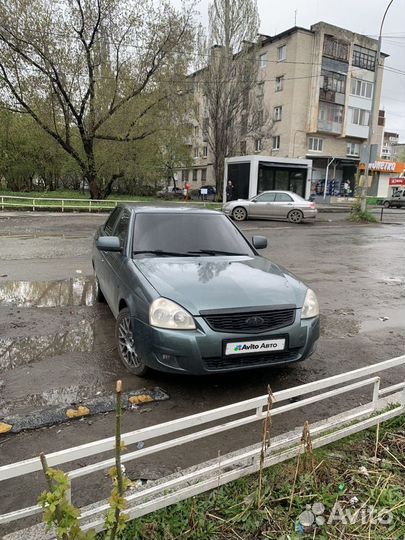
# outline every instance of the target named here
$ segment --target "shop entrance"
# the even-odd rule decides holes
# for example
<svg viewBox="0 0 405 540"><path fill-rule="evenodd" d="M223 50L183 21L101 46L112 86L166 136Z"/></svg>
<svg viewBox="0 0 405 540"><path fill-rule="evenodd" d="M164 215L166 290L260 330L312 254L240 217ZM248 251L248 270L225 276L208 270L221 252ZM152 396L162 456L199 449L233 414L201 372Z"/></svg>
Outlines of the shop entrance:
<svg viewBox="0 0 405 540"><path fill-rule="evenodd" d="M250 163L236 163L234 164L228 164L228 181L231 180L234 187L235 193L235 199L249 199L249 185L250 167Z"/></svg>

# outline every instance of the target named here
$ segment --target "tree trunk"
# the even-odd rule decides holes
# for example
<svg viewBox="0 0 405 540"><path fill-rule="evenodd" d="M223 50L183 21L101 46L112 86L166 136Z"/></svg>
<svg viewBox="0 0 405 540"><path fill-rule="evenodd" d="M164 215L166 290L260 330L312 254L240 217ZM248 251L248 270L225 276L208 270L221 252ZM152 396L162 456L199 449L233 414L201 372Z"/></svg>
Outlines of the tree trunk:
<svg viewBox="0 0 405 540"><path fill-rule="evenodd" d="M215 159L214 164L214 170L216 190L216 200L221 201L222 201L223 195L224 168L224 159L218 158L220 159Z"/></svg>
<svg viewBox="0 0 405 540"><path fill-rule="evenodd" d="M103 199L102 194L99 185L98 186L96 175L90 174L89 172L84 176L84 180L86 180L88 184L90 193L90 198L93 199ZM84 185L83 188L84 190Z"/></svg>

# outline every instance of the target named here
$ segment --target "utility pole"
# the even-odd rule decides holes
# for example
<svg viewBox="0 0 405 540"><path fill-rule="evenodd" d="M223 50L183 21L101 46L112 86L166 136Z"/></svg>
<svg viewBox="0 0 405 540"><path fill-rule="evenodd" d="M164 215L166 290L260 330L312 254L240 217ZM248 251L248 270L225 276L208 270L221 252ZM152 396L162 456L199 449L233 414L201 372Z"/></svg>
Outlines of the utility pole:
<svg viewBox="0 0 405 540"><path fill-rule="evenodd" d="M373 95L369 123L369 130L367 144L365 169L364 174L364 180L361 192L361 211L364 212L367 208L367 197L368 181L370 161L373 146L372 145L372 141L375 130L375 124L374 120L376 108L379 104L377 102L377 86L381 53L382 35L382 30L386 15L393 1L394 0L390 0L386 8L381 22L378 41L374 73Z"/></svg>

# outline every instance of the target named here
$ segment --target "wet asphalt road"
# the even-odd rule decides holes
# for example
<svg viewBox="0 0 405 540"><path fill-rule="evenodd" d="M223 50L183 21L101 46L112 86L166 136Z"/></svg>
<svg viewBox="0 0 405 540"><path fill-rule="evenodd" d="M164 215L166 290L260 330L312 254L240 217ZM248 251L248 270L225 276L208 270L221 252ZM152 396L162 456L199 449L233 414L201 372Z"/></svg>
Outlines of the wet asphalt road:
<svg viewBox="0 0 405 540"><path fill-rule="evenodd" d="M318 224L292 225L280 222L246 222L240 226L246 235L261 234L268 238L269 244L263 255L288 268L316 291L321 305L322 334L317 352L306 362L289 367L198 378L156 373L148 379L140 379L126 373L119 363L114 341L114 320L107 306L95 303L90 256L91 239L96 228L106 217L98 215L0 214L0 417L16 413L25 414L40 407L84 403L90 398L110 394L117 379L122 378L126 390L158 386L169 394L170 400L126 412L123 419L124 430L131 430L264 394L269 382L273 391L308 382L384 360L404 353L405 337L405 274L404 225L390 224L363 226L346 223L344 214L321 214ZM0 465L37 455L41 450L49 452L109 436L113 433L113 415L107 414L48 428L0 436ZM191 444L185 453L181 448L128 465L131 478L152 479L175 470L257 441L259 437L259 426L253 425L234 433ZM350 397L344 397L278 417L274 422L274 431L279 432L351 407L365 399L363 392ZM0 513L32 503L42 487L38 485L34 474L16 484L3 483ZM103 493L99 485L107 483L101 474L98 485L82 487L80 497L74 502L83 503L94 493ZM401 379L401 373L390 373L383 381L393 383ZM404 223L402 214L391 219Z"/></svg>

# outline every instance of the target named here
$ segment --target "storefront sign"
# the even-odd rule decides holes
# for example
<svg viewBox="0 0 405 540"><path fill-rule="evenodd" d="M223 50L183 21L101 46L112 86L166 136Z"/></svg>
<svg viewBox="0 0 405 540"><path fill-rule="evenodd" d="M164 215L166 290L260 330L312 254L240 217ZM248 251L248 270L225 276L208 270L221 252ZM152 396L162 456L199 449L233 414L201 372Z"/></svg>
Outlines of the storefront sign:
<svg viewBox="0 0 405 540"><path fill-rule="evenodd" d="M369 164L369 171L374 172L372 171L384 172L390 172L401 173L404 169L404 163L400 162L396 162L390 161L383 160L377 161ZM365 169L365 163L360 163L360 169L363 170Z"/></svg>
<svg viewBox="0 0 405 540"><path fill-rule="evenodd" d="M400 186L405 185L405 177L403 178L390 178L389 181L389 186Z"/></svg>

